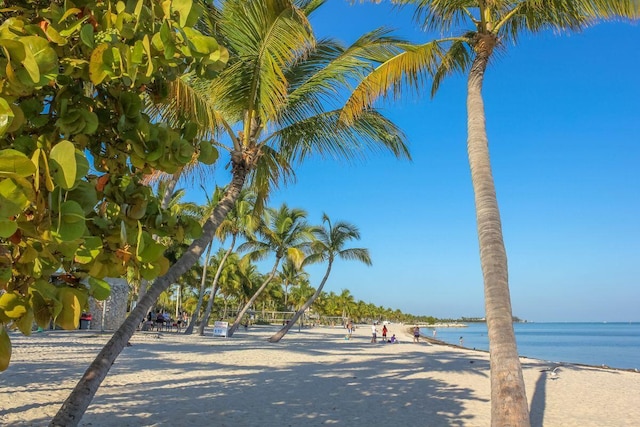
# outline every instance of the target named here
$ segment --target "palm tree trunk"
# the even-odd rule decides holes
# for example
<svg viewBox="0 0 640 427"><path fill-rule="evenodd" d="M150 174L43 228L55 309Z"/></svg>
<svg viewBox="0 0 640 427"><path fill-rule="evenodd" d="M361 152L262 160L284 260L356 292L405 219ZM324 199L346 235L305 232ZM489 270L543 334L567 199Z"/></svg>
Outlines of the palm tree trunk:
<svg viewBox="0 0 640 427"><path fill-rule="evenodd" d="M517 350L512 318L512 313L508 282L508 273L506 252L503 239L500 216L490 162L483 101L481 94L484 74L490 54L478 53L469 74L467 103L468 115L468 153L474 190L481 263L484 281L486 319L490 346L491 388L491 416L492 426L530 426L528 406L521 366Z"/></svg>
<svg viewBox="0 0 640 427"><path fill-rule="evenodd" d="M222 272L225 263L228 257L233 250L236 242L236 236L235 233L232 237L232 241L230 246L226 252L221 260L215 275L213 281L210 292L210 297L206 309L199 326L198 333L200 336L204 336L204 330L208 322L212 309L215 297L218 287L219 278Z"/></svg>
<svg viewBox="0 0 640 427"><path fill-rule="evenodd" d="M280 260L280 258L277 258L275 263L270 274L250 299L239 312L232 326L229 328L227 336L231 338L239 326L241 322L244 315L262 292L270 282L276 274L277 270Z"/></svg>
<svg viewBox="0 0 640 427"><path fill-rule="evenodd" d="M161 204L161 209L167 209L171 201L176 185L180 178L184 168L180 168L178 171L173 174L171 179L167 181L167 183Z"/></svg>
<svg viewBox="0 0 640 427"><path fill-rule="evenodd" d="M321 293L324 286L329 276L332 266L332 260L329 260L327 270L317 290L294 315L290 321L281 328L282 329L268 339L269 342L275 343L280 341L300 317L313 303L316 299Z"/></svg>
<svg viewBox="0 0 640 427"><path fill-rule="evenodd" d="M247 175L254 165L253 161L247 162L240 152L234 152L232 158L232 180L224 196L203 227L203 234L190 245L187 251L175 264L171 266L165 275L156 279L140 302L123 323L93 361L52 420L50 426L61 426L68 427L77 426L113 363L124 348L135 331L138 324L160 295L166 289L195 264L208 244L212 241L216 230L231 210L238 197L246 180Z"/></svg>
<svg viewBox="0 0 640 427"><path fill-rule="evenodd" d="M199 314L202 307L206 281L206 275L211 254L212 247L212 243L210 243L207 248L207 252L205 258L205 262L202 271L201 282L199 291L199 295L196 307L193 313L189 324L185 330L184 334L189 335L193 333L194 326L197 320Z"/></svg>

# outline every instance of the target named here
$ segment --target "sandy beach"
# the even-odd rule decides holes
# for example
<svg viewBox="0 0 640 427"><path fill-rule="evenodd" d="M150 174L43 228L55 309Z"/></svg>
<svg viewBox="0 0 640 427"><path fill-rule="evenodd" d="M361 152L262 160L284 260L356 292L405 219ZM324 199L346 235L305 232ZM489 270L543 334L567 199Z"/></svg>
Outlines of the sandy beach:
<svg viewBox="0 0 640 427"><path fill-rule="evenodd" d="M490 426L490 387L488 353L422 342L415 345L403 326L392 325L389 334L395 333L400 339L400 344L371 344L369 326L359 327L351 340L344 340L345 329L324 327L291 331L280 343L272 344L266 340L278 327L258 326L238 331L232 339L170 333L137 332L115 363L81 422L81 426L349 426ZM12 333L13 355L9 369L0 374L0 426L42 426L46 425L110 335L89 331L48 331L27 337ZM640 373L564 364L553 379L545 369L556 367L555 363L522 358L533 427L640 426Z"/></svg>

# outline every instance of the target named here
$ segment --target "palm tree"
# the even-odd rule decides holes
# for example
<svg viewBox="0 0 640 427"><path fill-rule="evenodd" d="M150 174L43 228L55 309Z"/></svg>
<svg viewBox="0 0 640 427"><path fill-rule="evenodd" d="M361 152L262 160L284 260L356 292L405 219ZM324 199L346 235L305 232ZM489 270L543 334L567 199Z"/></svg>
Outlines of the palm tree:
<svg viewBox="0 0 640 427"><path fill-rule="evenodd" d="M346 124L338 120L345 105L339 97L373 70L378 61L386 59L387 50L383 35L376 33L365 36L348 48L331 41L316 42L307 15L323 3L316 0L223 0L210 3L202 23L228 49L230 56L227 68L210 82L192 79L200 94L207 93L207 98L198 103L216 123L208 122L217 128L206 131L217 137L225 135L227 144L217 139L213 142L217 146L230 152L231 180L224 195L203 227L203 235L193 241L182 258L168 269L166 274L157 278L136 307L94 360L53 419L52 425L72 425L80 420L116 358L125 347L140 321L161 293L197 262L213 238L218 227L228 215L245 184L249 180L258 194L261 206L271 188L292 178L294 165L315 154L342 159L361 157L371 149L389 150L397 157L409 158L402 132L388 119L370 106L364 107L363 113ZM185 114L201 112L202 108L189 109L188 104L174 104Z"/></svg>
<svg viewBox="0 0 640 427"><path fill-rule="evenodd" d="M338 297L338 302L340 310L341 308L341 313L343 320L347 319L355 309L357 305L356 304L355 299L348 289L343 289Z"/></svg>
<svg viewBox="0 0 640 427"><path fill-rule="evenodd" d="M302 314L298 317L291 318L288 326L291 327L297 320L299 332L303 323L305 314L313 307L313 303L307 307L303 307L307 301L311 299L316 292L316 290L311 285L308 279L304 279L299 281L297 285L291 289L290 302L296 311L300 311Z"/></svg>
<svg viewBox="0 0 640 427"><path fill-rule="evenodd" d="M185 330L184 334L188 335L192 334L198 316L199 316L203 301L207 275L207 273L211 257L211 253L213 246L213 239L207 246L206 254L202 268L201 273L197 304L192 314L191 320ZM222 196L222 192L219 187L216 187L212 198L207 197L207 205L201 206L202 218L205 222L209 218Z"/></svg>
<svg viewBox="0 0 640 427"><path fill-rule="evenodd" d="M425 75L432 78L431 94L434 95L444 78L456 72L467 73L468 153L474 191L481 263L484 280L485 306L491 357L492 409L492 426L526 426L530 424L527 400L512 322L512 314L508 283L508 270L500 217L490 162L482 90L485 71L495 52L517 42L520 35L525 32L536 33L548 30L562 32L579 31L600 21L615 18L637 19L640 14L638 0L394 0L395 4L415 6L415 20L426 30L434 30L446 33L446 37L417 46L406 46L405 51L389 61L367 77L354 92L349 103L353 108L345 109L343 119L348 121L358 105L369 105L378 96L391 92L398 95L402 82L420 83Z"/></svg>
<svg viewBox="0 0 640 427"><path fill-rule="evenodd" d="M239 257L238 253L234 252L228 256L218 280L218 287L222 296L223 302L223 312L220 317L224 319L227 317L227 312L230 301L236 298L240 300L241 291L242 287L241 283L244 278L252 274L246 271L251 268L255 270L255 266L251 264L245 265L243 258Z"/></svg>
<svg viewBox="0 0 640 427"><path fill-rule="evenodd" d="M312 296L298 309L289 323L285 325L281 330L268 339L271 342L277 342L281 340L291 327L298 319L313 303L322 291L330 274L335 259L356 260L371 266L371 261L368 250L363 248L345 248L345 244L350 240L360 238L360 234L357 228L353 225L343 221L337 222L334 226L325 212L322 217L325 227L317 227L313 230L315 238L311 245L313 254L305 259L305 264L323 261L327 261L327 269L323 278L318 288ZM345 317L344 312L354 299L346 289L341 296L341 299L344 295L343 318Z"/></svg>
<svg viewBox="0 0 640 427"><path fill-rule="evenodd" d="M286 311L288 308L289 286L295 286L302 281L308 278L308 274L301 269L296 267L292 260L287 259L283 264L279 276L284 287L284 306Z"/></svg>
<svg viewBox="0 0 640 427"><path fill-rule="evenodd" d="M209 300L198 329L199 335L204 335L204 329L208 323L218 286L218 281L223 268L227 259L234 249L238 237L243 236L250 236L256 226L256 219L253 212L255 197L249 190L243 189L235 202L232 210L224 221L220 225L217 231L217 235L222 243L224 242L227 236L231 235L231 243L218 263L218 267L210 288Z"/></svg>
<svg viewBox="0 0 640 427"><path fill-rule="evenodd" d="M267 276L260 287L239 312L233 324L228 331L228 336L231 337L240 324L243 317L261 293L275 276L281 260L285 258L291 260L297 266L301 265L305 255L304 251L309 245L313 236L310 228L305 221L306 212L300 209L291 209L284 203L278 210L267 209L263 225L257 229L257 235L263 239L258 241L257 236L244 243L239 247L240 251L250 250L248 255L251 260L261 260L272 254L275 254L275 261L271 271Z"/></svg>

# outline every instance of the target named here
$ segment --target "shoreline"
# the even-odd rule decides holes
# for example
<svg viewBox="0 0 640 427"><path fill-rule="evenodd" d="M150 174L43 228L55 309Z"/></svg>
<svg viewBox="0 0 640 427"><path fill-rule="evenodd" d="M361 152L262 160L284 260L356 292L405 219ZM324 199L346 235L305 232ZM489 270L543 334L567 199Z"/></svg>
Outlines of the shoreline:
<svg viewBox="0 0 640 427"><path fill-rule="evenodd" d="M388 325L388 337L395 333L400 343L370 344L370 329L359 325L352 339L346 340L344 327L318 327L292 331L279 343L268 343L267 338L278 330L278 326L255 326L246 331L239 330L233 338L213 338L209 328L204 337L166 332L135 332L130 344L118 358L79 425L104 427L194 425L244 426L317 426L331 424L341 427L369 427L373 425L490 426L490 386L488 353L452 345L432 343L426 338L416 345L404 326ZM14 353L9 369L0 374L0 425L43 426L51 419L86 368L112 334L93 331L51 331L26 337L13 333ZM533 426L564 427L640 426L640 411L636 396L640 395L640 379L632 372L562 364L557 380L548 376L555 364L523 357L522 362Z"/></svg>
<svg viewBox="0 0 640 427"><path fill-rule="evenodd" d="M521 326L521 329L516 328L516 335L518 342L518 350L520 357L542 360L560 365L574 365L639 373L640 367L639 361L634 350L639 344L636 328L624 327L628 323L620 322L623 328L610 330L602 328L591 331L591 327L565 327L559 322L547 322L552 327L533 327ZM434 337L430 332L436 328L421 330L421 337L431 342L449 346L460 347L458 343L458 335L464 335L464 342L462 347L480 351L489 352L489 345L486 327L483 323L482 327L472 327L467 332L441 329L442 334ZM611 338L616 336L627 337L631 341L622 341ZM594 322L571 322L580 325L590 325ZM541 338L541 334L548 334L548 342ZM615 351L617 345L621 345L619 353ZM588 342L582 337L589 337Z"/></svg>

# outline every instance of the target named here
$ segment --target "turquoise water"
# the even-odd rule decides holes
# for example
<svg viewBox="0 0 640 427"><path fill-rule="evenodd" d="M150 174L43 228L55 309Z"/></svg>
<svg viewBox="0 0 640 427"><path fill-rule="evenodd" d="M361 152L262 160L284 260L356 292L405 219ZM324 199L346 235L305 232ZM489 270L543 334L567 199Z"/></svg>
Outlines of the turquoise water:
<svg viewBox="0 0 640 427"><path fill-rule="evenodd" d="M629 369L640 369L640 323L518 323L514 325L519 354L528 357L557 362L577 363L600 366L604 364L610 367ZM458 344L462 335L464 347L485 350L489 349L486 324L482 323L471 323L465 328L436 328L437 334L436 338L449 343ZM425 336L433 337L432 328L423 328L422 332Z"/></svg>

